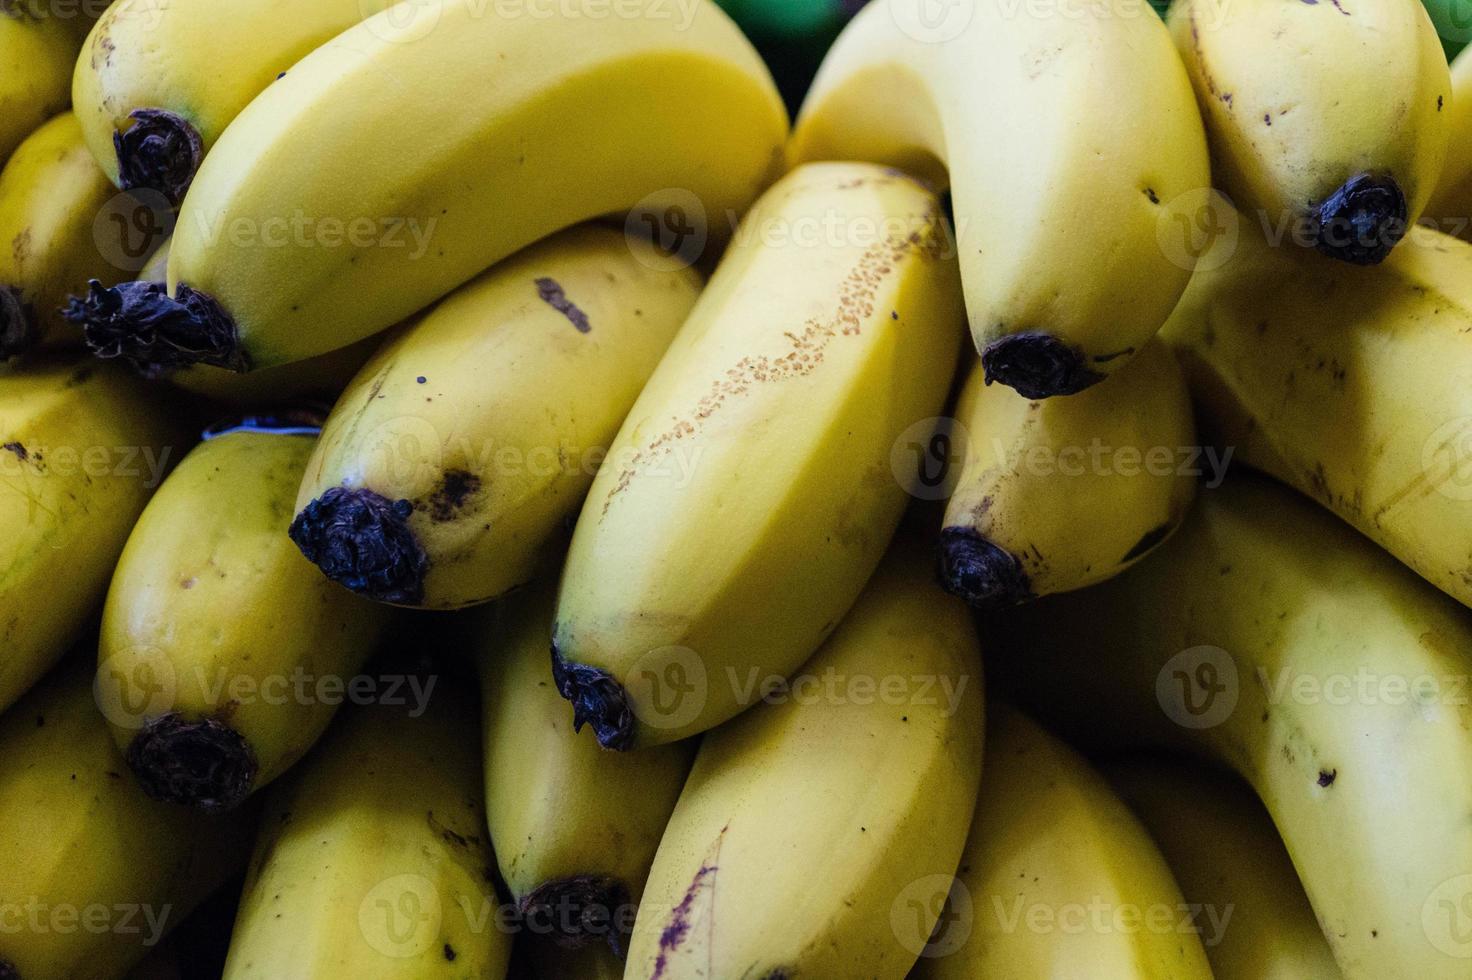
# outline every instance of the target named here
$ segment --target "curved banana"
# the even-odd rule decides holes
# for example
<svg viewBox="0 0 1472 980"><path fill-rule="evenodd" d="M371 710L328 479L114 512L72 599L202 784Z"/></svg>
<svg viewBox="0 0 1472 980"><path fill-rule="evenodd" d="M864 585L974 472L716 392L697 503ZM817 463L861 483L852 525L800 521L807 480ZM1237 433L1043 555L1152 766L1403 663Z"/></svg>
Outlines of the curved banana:
<svg viewBox="0 0 1472 980"><path fill-rule="evenodd" d="M56 18L34 18L0 13L0 163L6 161L23 140L47 120L67 109L70 102L69 79L81 42L63 21Z"/></svg>
<svg viewBox="0 0 1472 980"><path fill-rule="evenodd" d="M1188 223L1210 183L1204 134L1187 79L1163 26L1153 17L1114 15L1107 4L1076 5L1068 15L1036 16L1006 0L937 4L932 0L874 0L856 16L829 53L799 117L792 153L797 160L872 160L898 165L940 184L949 174L971 330L989 382L999 382L1034 400L1079 392L1126 364L1164 322L1191 274L1191 256L1165 247L1180 222Z"/></svg>
<svg viewBox="0 0 1472 980"><path fill-rule="evenodd" d="M72 294L86 292L88 281L96 278L111 284L132 275L130 255L140 260L157 246L157 230L132 224L134 208L114 205L117 193L98 168L82 141L77 118L68 111L45 123L19 146L0 172L0 241L9 245L0 249L0 359L20 355L43 342L80 344L82 333L66 322L63 310Z"/></svg>
<svg viewBox="0 0 1472 980"><path fill-rule="evenodd" d="M1212 980L1196 921L1162 855L1134 815L1082 757L1012 707L992 704L986 730L986 771L974 820L944 917L912 976L920 980L1007 980L1098 977L1113 980Z"/></svg>
<svg viewBox="0 0 1472 980"><path fill-rule="evenodd" d="M1211 142L1213 178L1235 204L1264 225L1336 259L1365 266L1382 262L1422 213L1440 174L1447 147L1450 86L1445 57L1430 18L1421 3L1392 0L1285 4L1271 0L1176 0L1168 16L1172 32L1195 89Z"/></svg>
<svg viewBox="0 0 1472 980"><path fill-rule="evenodd" d="M77 656L0 719L0 847L0 975L10 980L118 980L198 903L246 866L254 820L244 812L217 819L150 800L128 776L93 700L89 657Z"/></svg>
<svg viewBox="0 0 1472 980"><path fill-rule="evenodd" d="M509 600L482 621L475 643L482 679L483 732L488 826L501 873L529 933L552 936L560 946L580 946L601 940L622 956L653 859L691 765L695 747L692 741L613 756L600 747L591 733L575 733L551 677L546 653L554 606L554 590L538 586L531 594Z"/></svg>
<svg viewBox="0 0 1472 980"><path fill-rule="evenodd" d="M1472 438L1472 354L1465 331L1472 316L1472 245L1427 229L1418 229L1378 269L1350 269L1316 255L1272 248L1248 228L1239 237L1221 239L1207 257L1218 269L1198 276L1162 334L1179 351L1204 418L1219 443L1235 447L1237 459L1268 472L1317 499L1451 596L1472 606L1472 482L1468 456Z"/></svg>
<svg viewBox="0 0 1472 980"><path fill-rule="evenodd" d="M590 722L603 745L618 750L672 741L709 729L755 703L745 678L789 674L811 655L847 610L876 566L905 508L906 492L889 461L904 430L927 423L941 409L955 368L962 323L960 287L936 196L906 176L865 163L801 167L766 194L747 217L712 281L616 437L579 518L562 583L554 639L556 682L574 707L578 727ZM669 699L661 684L678 672L680 685L703 678L702 697Z"/></svg>
<svg viewBox="0 0 1472 980"><path fill-rule="evenodd" d="M705 738L655 859L631 941L625 980L685 980L734 977L858 977L898 980L909 973L938 918L940 902L961 855L981 781L984 720L982 662L966 608L936 589L922 550L899 544L841 625L793 686Z"/></svg>
<svg viewBox="0 0 1472 980"><path fill-rule="evenodd" d="M264 368L336 349L397 323L511 253L581 220L633 208L682 242L741 213L779 169L787 116L767 70L744 37L711 0L624 0L612 16L541 16L475 0L399 4L355 26L302 60L243 111L211 151L182 207L170 255L168 291L144 282L93 293L88 342L99 355L166 367L199 361L238 370Z"/></svg>
<svg viewBox="0 0 1472 980"><path fill-rule="evenodd" d="M1472 745L1472 710L1464 690L1472 669L1472 613L1414 578L1390 557L1299 496L1262 479L1242 477L1204 495L1180 531L1150 560L1096 588L1040 600L995 621L994 647L1014 654L996 659L1001 685L1096 747L1171 747L1203 753L1234 768L1250 782L1273 817L1346 980L1465 980L1471 950L1465 910L1472 906Z"/></svg>
<svg viewBox="0 0 1472 980"><path fill-rule="evenodd" d="M220 425L179 464L141 515L118 562L104 610L98 657L98 699L131 769L153 798L210 811L229 810L290 767L314 744L333 717L342 693L372 653L387 621L387 610L337 588L301 557L286 535L297 488L313 450L319 417L306 413Z"/></svg>
<svg viewBox="0 0 1472 980"><path fill-rule="evenodd" d="M1193 501L1203 453L1197 449L1191 405L1182 374L1169 348L1153 338L1138 356L1105 383L1073 397L1033 403L1007 388L986 385L980 366L973 368L954 414L961 430L964 456L958 483L947 507L941 539L941 578L947 590L979 607L1014 604L1039 596L1086 587L1116 575L1150 552L1172 533Z"/></svg>
<svg viewBox="0 0 1472 980"><path fill-rule="evenodd" d="M390 339L339 398L303 480L291 536L335 581L378 600L427 608L457 608L491 600L531 580L541 550L581 503L610 442L699 295L702 278L691 269L669 269L653 246L611 228L581 225L494 267Z"/></svg>
<svg viewBox="0 0 1472 980"><path fill-rule="evenodd" d="M187 444L168 407L122 371L90 361L43 354L21 371L0 371L0 651L0 711L9 706L45 673L77 639L105 595L112 572L135 521L168 470L183 454Z"/></svg>
<svg viewBox="0 0 1472 980"><path fill-rule="evenodd" d="M1232 778L1176 762L1137 759L1105 766L1105 776L1146 826L1166 858L1188 901L1225 919L1207 938L1206 951L1216 980L1341 980L1341 973L1281 841L1259 802Z"/></svg>
<svg viewBox="0 0 1472 980"><path fill-rule="evenodd" d="M1449 136L1446 156L1439 180L1424 213L1423 222L1439 230L1463 239L1472 239L1472 55L1467 55L1465 50L1450 65L1451 94L1446 123Z"/></svg>
<svg viewBox="0 0 1472 980"><path fill-rule="evenodd" d="M71 80L71 100L83 124L87 146L112 183L121 188L156 191L175 204L181 202L200 165L227 125L260 93L309 53L361 20L392 5L393 0L160 0L118 0L102 16L87 39Z"/></svg>
<svg viewBox="0 0 1472 980"><path fill-rule="evenodd" d="M485 838L473 709L442 691L421 716L385 705L357 708L343 717L302 767L270 791L254 856L248 872L223 975L224 980L280 980L284 978L391 977L402 980L458 977L498 980L506 976L512 938L499 916L489 870L492 857Z"/></svg>

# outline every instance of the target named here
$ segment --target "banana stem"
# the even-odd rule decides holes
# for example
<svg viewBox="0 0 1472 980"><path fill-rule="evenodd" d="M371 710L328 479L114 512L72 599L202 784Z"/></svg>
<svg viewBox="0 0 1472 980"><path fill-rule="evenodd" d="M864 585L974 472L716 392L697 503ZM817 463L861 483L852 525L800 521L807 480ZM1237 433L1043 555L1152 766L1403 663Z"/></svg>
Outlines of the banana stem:
<svg viewBox="0 0 1472 980"><path fill-rule="evenodd" d="M1089 369L1082 351L1042 332L1032 331L1010 335L993 342L982 351L981 357L987 384L1000 383L1014 389L1025 398L1034 400L1078 393L1103 380L1104 375Z"/></svg>
<svg viewBox="0 0 1472 980"><path fill-rule="evenodd" d="M612 877L584 875L566 878L544 883L526 895L517 905L521 920L535 930L543 926L549 927L552 940L563 949L579 949L603 938L620 961L625 958L631 933L624 931L618 918L622 910L630 907L630 894L624 883Z"/></svg>
<svg viewBox="0 0 1472 980"><path fill-rule="evenodd" d="M288 532L303 554L332 580L353 591L382 602L415 606L423 600L425 575L428 568L427 555L407 523L414 507L409 500L392 501L370 490L333 487L307 505L295 519Z"/></svg>
<svg viewBox="0 0 1472 980"><path fill-rule="evenodd" d="M210 813L222 813L235 808L250 795L258 768L254 753L242 735L217 719L188 722L177 714L172 713L148 721L127 747L126 761L147 794L157 800L187 806Z"/></svg>
<svg viewBox="0 0 1472 980"><path fill-rule="evenodd" d="M0 284L0 361L22 354L34 345L39 338L39 328L32 309L24 300L20 291L12 286Z"/></svg>
<svg viewBox="0 0 1472 980"><path fill-rule="evenodd" d="M572 704L574 711L574 730L580 732L585 725L591 725L599 742L606 750L627 751L633 747L635 720L624 688L608 673L598 668L566 661L553 644L552 665L554 681L561 696Z"/></svg>
<svg viewBox="0 0 1472 980"><path fill-rule="evenodd" d="M174 369L202 363L240 372L250 370L249 359L240 346L234 322L213 298L180 282L172 298L163 282L133 281L109 288L92 279L86 299L73 297L64 314L68 320L82 327L87 347L101 359L119 358L133 365L144 376L157 379Z"/></svg>
<svg viewBox="0 0 1472 980"><path fill-rule="evenodd" d="M182 201L204 157L203 143L195 128L178 115L160 109L138 109L129 114L134 123L127 131L114 134L114 145L119 168L119 184L123 190L151 189L161 193L176 206Z"/></svg>
<svg viewBox="0 0 1472 980"><path fill-rule="evenodd" d="M1407 231L1408 208L1405 196L1397 181L1388 174L1360 173L1351 178L1320 205L1312 216L1315 246L1318 251L1333 258L1358 265L1376 265L1383 261Z"/></svg>
<svg viewBox="0 0 1472 980"><path fill-rule="evenodd" d="M1018 605L1034 598L1029 579L1017 558L969 528L951 527L942 530L940 547L941 579L943 587L975 608L990 609Z"/></svg>

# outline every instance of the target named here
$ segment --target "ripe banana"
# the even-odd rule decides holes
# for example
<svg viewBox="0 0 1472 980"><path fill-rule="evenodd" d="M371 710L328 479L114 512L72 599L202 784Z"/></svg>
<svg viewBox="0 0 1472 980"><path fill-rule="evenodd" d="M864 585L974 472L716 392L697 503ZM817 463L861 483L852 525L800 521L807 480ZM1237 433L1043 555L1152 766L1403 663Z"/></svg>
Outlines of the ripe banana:
<svg viewBox="0 0 1472 980"><path fill-rule="evenodd" d="M1135 359L1106 382L1074 397L1033 402L1008 389L985 384L981 368L974 367L956 409L964 455L959 480L947 507L941 539L941 576L946 589L979 607L1014 604L1040 596L1085 587L1116 575L1150 552L1172 533L1193 501L1203 451L1197 449L1191 405L1183 376L1169 348L1153 338Z"/></svg>
<svg viewBox="0 0 1472 980"><path fill-rule="evenodd" d="M483 732L488 826L502 876L528 930L568 947L604 942L621 956L655 854L690 767L695 748L692 741L610 756L589 733L575 734L548 668L547 650L555 599L553 589L538 586L531 594L507 601L482 620L475 646L482 677Z"/></svg>
<svg viewBox="0 0 1472 980"><path fill-rule="evenodd" d="M171 410L122 370L46 353L20 371L0 371L0 651L0 711L9 706L50 668L77 638L106 593L108 582L134 522L169 468L185 450L184 434L170 418Z"/></svg>
<svg viewBox="0 0 1472 980"><path fill-rule="evenodd" d="M217 820L150 800L127 775L93 699L89 656L74 657L0 720L0 804L5 815L0 837L0 976L17 980L118 980L200 901L245 866L254 821L242 812Z"/></svg>
<svg viewBox="0 0 1472 980"><path fill-rule="evenodd" d="M850 24L827 57L799 118L792 155L799 160L874 160L903 167L940 185L949 174L971 330L989 382L1000 382L1033 399L1076 393L1126 364L1164 322L1191 274L1192 258L1163 247L1180 222L1189 221L1209 184L1206 143L1190 86L1164 28L1155 17L1113 15L1108 4L1077 5L1066 15L1034 16L1004 0L939 5L930 0L873 0Z"/></svg>
<svg viewBox="0 0 1472 980"><path fill-rule="evenodd" d="M1447 149L1450 88L1446 58L1423 4L1406 0L1364 0L1352 3L1285 3L1274 0L1177 0L1168 15L1172 34L1192 80L1206 125L1212 153L1212 176L1237 206L1268 227L1292 232L1292 238L1338 260L1364 265L1382 262L1423 211L1438 178Z"/></svg>
<svg viewBox="0 0 1472 980"><path fill-rule="evenodd" d="M301 557L286 535L295 494L312 452L320 417L304 413L219 426L181 462L143 512L120 558L105 605L98 655L98 700L131 769L152 797L213 812L232 808L294 764L318 739L386 627L387 610L337 588Z"/></svg>
<svg viewBox="0 0 1472 980"><path fill-rule="evenodd" d="M458 290L428 315L395 335L352 382L327 423L302 485L291 536L331 579L381 601L437 609L457 608L490 600L530 581L541 549L583 501L604 452L699 295L701 279L693 270L665 268L655 247L606 227L580 226L527 250Z"/></svg>
<svg viewBox="0 0 1472 980"><path fill-rule="evenodd" d="M125 189L153 190L177 205L183 198L202 161L228 124L260 93L309 53L361 20L392 5L393 0L147 0L117 0L96 23L77 61L71 83L71 100L82 122L88 147L113 184Z"/></svg>
<svg viewBox="0 0 1472 980"><path fill-rule="evenodd" d="M1420 228L1379 268L1350 270L1316 255L1271 247L1248 227L1236 239L1221 237L1205 260L1221 267L1197 277L1163 334L1179 350L1189 380L1217 443L1236 447L1237 457L1314 497L1465 605L1472 603L1472 495L1468 455L1472 437L1472 356L1465 331L1472 316L1472 245Z"/></svg>
<svg viewBox="0 0 1472 980"><path fill-rule="evenodd" d="M1259 478L1242 477L1204 495L1180 532L1147 562L1096 588L1040 600L995 620L994 648L1015 651L996 664L1006 687L1098 748L1142 746L1195 750L1233 767L1250 782L1271 813L1346 980L1466 980L1472 888L1472 714L1465 688L1472 671L1472 613L1420 582L1384 553L1299 496Z"/></svg>
<svg viewBox="0 0 1472 980"><path fill-rule="evenodd" d="M1464 239L1472 239L1472 55L1466 55L1465 51L1451 63L1450 72L1451 95L1446 124L1449 136L1446 158L1437 184L1422 221L1442 231Z"/></svg>
<svg viewBox="0 0 1472 980"><path fill-rule="evenodd" d="M98 169L82 141L77 118L68 111L45 123L21 144L0 173L0 241L8 244L0 250L0 359L20 355L43 342L80 344L82 334L62 315L70 294L85 292L89 280L96 278L111 284L129 276L128 256L145 257L159 243L130 221L134 208L116 204L117 192Z"/></svg>
<svg viewBox="0 0 1472 980"><path fill-rule="evenodd" d="M955 370L963 313L956 267L936 196L906 176L865 163L805 166L785 178L752 208L700 302L633 408L595 481L577 526L562 583L553 645L558 689L575 705L576 725L591 724L604 747L622 749L678 740L718 725L755 702L739 679L789 674L812 654L846 611L877 564L905 508L905 490L890 465L893 447L908 427L924 424L940 410ZM665 690L665 681L699 686L693 697Z"/></svg>
<svg viewBox="0 0 1472 980"><path fill-rule="evenodd" d="M696 978L858 977L899 980L912 968L938 918L939 904L925 901L945 891L962 852L981 780L984 719L982 663L966 607L937 590L922 550L903 540L796 685L705 737L656 857L642 901L628 958L627 980L692 980Z"/></svg>
<svg viewBox="0 0 1472 980"><path fill-rule="evenodd" d="M441 692L421 717L384 705L354 709L339 722L303 766L269 792L261 835L247 875L223 980L280 980L284 978L391 977L401 980L459 977L498 980L505 977L512 943L489 880L492 856L485 839L473 710Z"/></svg>
<svg viewBox="0 0 1472 980"><path fill-rule="evenodd" d="M476 0L397 5L355 26L302 60L239 115L204 163L181 210L169 261L168 291L141 282L93 295L87 337L99 355L164 366L200 362L242 370L264 368L339 348L398 322L518 249L579 221L637 207L640 217L695 232L739 214L780 168L787 117L770 75L749 43L711 0L624 0L610 16L542 16Z"/></svg>
<svg viewBox="0 0 1472 980"><path fill-rule="evenodd" d="M64 21L56 18L33 18L0 12L0 163L5 162L23 140L45 121L67 109L70 101L69 80L80 42Z"/></svg>
<svg viewBox="0 0 1472 980"><path fill-rule="evenodd" d="M970 836L942 921L912 976L919 980L1009 980L1095 977L1122 980L1212 980L1194 909L1190 909L1158 848L1128 808L1082 757L1013 708L993 703L986 730L986 771Z"/></svg>
<svg viewBox="0 0 1472 980"><path fill-rule="evenodd" d="M1341 980L1342 975L1278 835L1259 802L1233 778L1178 763L1138 759L1105 767L1106 776L1148 829L1168 861L1189 903L1230 917L1218 932L1209 935L1206 950L1216 980Z"/></svg>

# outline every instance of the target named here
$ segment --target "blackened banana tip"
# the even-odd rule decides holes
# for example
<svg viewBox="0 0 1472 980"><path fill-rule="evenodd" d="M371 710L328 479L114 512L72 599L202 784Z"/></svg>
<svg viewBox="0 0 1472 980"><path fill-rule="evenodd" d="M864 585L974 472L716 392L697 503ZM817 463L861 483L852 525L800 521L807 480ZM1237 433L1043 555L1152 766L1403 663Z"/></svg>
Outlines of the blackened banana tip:
<svg viewBox="0 0 1472 980"><path fill-rule="evenodd" d="M1404 193L1395 179L1387 174L1360 173L1351 178L1318 206L1313 216L1313 240L1318 251L1335 259L1358 265L1374 265L1383 261L1407 232L1408 206Z"/></svg>
<svg viewBox="0 0 1472 980"><path fill-rule="evenodd" d="M252 750L242 735L216 719L189 722L176 714L169 714L149 721L127 747L126 761L148 795L157 800L191 807L205 812L218 813L232 810L247 798L253 786L257 772L257 763Z"/></svg>
<svg viewBox="0 0 1472 980"><path fill-rule="evenodd" d="M172 298L162 282L130 281L114 287L104 287L98 280L91 280L86 298L73 297L64 313L67 319L81 326L87 346L100 359L122 359L147 377L158 377L191 364L206 364L240 372L249 370L249 361L239 345L235 323L213 298L180 282Z"/></svg>
<svg viewBox="0 0 1472 980"><path fill-rule="evenodd" d="M591 725L600 744L606 749L625 752L633 747L635 720L624 688L608 673L596 667L565 661L554 643L552 650L552 666L554 681L561 696L572 704L574 711L574 729L579 732L586 725Z"/></svg>
<svg viewBox="0 0 1472 980"><path fill-rule="evenodd" d="M422 602L429 559L407 522L414 510L410 500L393 501L368 489L331 488L309 503L294 520L288 534L304 555L332 580L353 591L381 602L412 606Z"/></svg>
<svg viewBox="0 0 1472 980"><path fill-rule="evenodd" d="M8 961L0 960L0 980L22 980L22 977L17 968Z"/></svg>
<svg viewBox="0 0 1472 980"><path fill-rule="evenodd" d="M0 360L18 356L33 346L39 338L39 329L32 308L24 301L21 292L10 285L0 285Z"/></svg>
<svg viewBox="0 0 1472 980"><path fill-rule="evenodd" d="M630 893L625 884L613 877L582 875L546 882L521 899L518 905L519 916L535 930L547 929L556 945L568 949L577 949L605 940L616 957L625 960L630 933L622 930L629 917L623 913L630 907Z"/></svg>
<svg viewBox="0 0 1472 980"><path fill-rule="evenodd" d="M1034 598L1029 579L1017 558L970 528L945 528L941 533L940 558L940 575L943 588L976 608L987 609L1017 605Z"/></svg>
<svg viewBox="0 0 1472 980"><path fill-rule="evenodd" d="M1089 369L1085 355L1078 349L1042 332L1022 332L994 341L983 350L981 357L987 384L999 383L1012 388L1025 398L1036 400L1078 393L1103 380L1103 375Z"/></svg>
<svg viewBox="0 0 1472 980"><path fill-rule="evenodd" d="M159 109L138 109L129 114L134 124L124 132L114 133L114 144L119 170L119 184L124 191L148 189L160 192L175 206L182 201L204 157L202 140L195 128L178 115Z"/></svg>

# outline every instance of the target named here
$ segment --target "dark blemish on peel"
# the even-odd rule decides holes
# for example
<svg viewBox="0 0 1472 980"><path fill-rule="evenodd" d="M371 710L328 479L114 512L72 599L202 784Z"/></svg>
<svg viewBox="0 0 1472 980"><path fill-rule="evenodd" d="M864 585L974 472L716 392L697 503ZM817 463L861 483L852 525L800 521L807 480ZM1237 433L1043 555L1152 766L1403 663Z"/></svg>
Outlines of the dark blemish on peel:
<svg viewBox="0 0 1472 980"><path fill-rule="evenodd" d="M564 315L580 333L587 334L591 332L591 325L586 314L567 297L562 287L554 279L543 277L535 281L540 299Z"/></svg>
<svg viewBox="0 0 1472 980"><path fill-rule="evenodd" d="M452 962L457 959L457 954L452 945L448 942L444 944L443 950L443 954L446 961Z"/></svg>
<svg viewBox="0 0 1472 980"><path fill-rule="evenodd" d="M1093 359L1095 363L1107 363L1116 359L1133 355L1137 348L1131 347L1110 354L1094 356Z"/></svg>
<svg viewBox="0 0 1472 980"><path fill-rule="evenodd" d="M19 442L12 441L0 445L0 447L12 453L22 462L29 460L29 451Z"/></svg>
<svg viewBox="0 0 1472 980"><path fill-rule="evenodd" d="M438 490L428 500L430 514L433 520L442 523L450 521L465 504L481 487L481 479L476 475L464 470L450 470L445 473Z"/></svg>
<svg viewBox="0 0 1472 980"><path fill-rule="evenodd" d="M1144 188L1144 193L1151 203L1156 205L1160 205L1160 200L1156 191L1150 187Z"/></svg>
<svg viewBox="0 0 1472 980"><path fill-rule="evenodd" d="M1333 770L1321 770L1318 776L1317 783L1321 788L1327 788L1333 785L1338 777L1337 769Z"/></svg>
<svg viewBox="0 0 1472 980"><path fill-rule="evenodd" d="M424 376L418 376L416 379L416 383L422 385L427 382L427 378Z"/></svg>
<svg viewBox="0 0 1472 980"><path fill-rule="evenodd" d="M1271 126L1272 124L1271 113L1265 113L1263 119L1266 126Z"/></svg>

